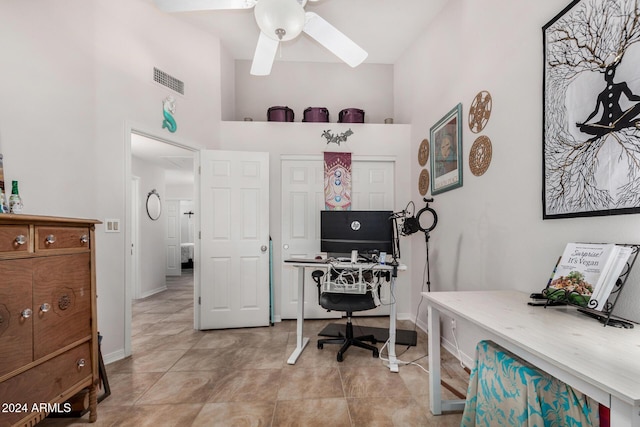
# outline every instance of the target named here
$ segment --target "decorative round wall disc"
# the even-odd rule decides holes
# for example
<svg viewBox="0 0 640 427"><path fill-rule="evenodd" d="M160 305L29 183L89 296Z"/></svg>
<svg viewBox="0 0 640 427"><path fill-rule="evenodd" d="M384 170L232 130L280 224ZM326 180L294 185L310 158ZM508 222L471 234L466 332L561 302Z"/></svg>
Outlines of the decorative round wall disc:
<svg viewBox="0 0 640 427"><path fill-rule="evenodd" d="M491 162L492 154L492 145L490 139L486 136L481 136L476 139L471 148L469 156L469 165L472 173L476 176L482 176L487 170Z"/></svg>
<svg viewBox="0 0 640 427"><path fill-rule="evenodd" d="M422 196L426 195L429 188L430 181L428 169L423 169L420 174L419 178L418 187L420 195Z"/></svg>
<svg viewBox="0 0 640 427"><path fill-rule="evenodd" d="M476 96L472 102L469 111L469 115L468 122L470 130L474 133L479 133L486 125L490 117L492 108L492 99L490 93L486 91L481 91Z"/></svg>
<svg viewBox="0 0 640 427"><path fill-rule="evenodd" d="M427 162L429 155L429 143L428 139L423 139L419 147L418 156L418 161L420 166L425 166Z"/></svg>

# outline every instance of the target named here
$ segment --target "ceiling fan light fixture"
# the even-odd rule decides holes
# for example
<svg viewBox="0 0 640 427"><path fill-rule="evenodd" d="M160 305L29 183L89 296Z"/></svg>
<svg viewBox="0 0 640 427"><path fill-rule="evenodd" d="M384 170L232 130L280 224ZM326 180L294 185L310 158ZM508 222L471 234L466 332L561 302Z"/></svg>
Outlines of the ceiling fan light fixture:
<svg viewBox="0 0 640 427"><path fill-rule="evenodd" d="M282 41L290 40L298 36L303 30L305 23L305 12L303 6L296 0L259 0L256 4L254 11L256 22L262 32L269 37L275 40Z"/></svg>

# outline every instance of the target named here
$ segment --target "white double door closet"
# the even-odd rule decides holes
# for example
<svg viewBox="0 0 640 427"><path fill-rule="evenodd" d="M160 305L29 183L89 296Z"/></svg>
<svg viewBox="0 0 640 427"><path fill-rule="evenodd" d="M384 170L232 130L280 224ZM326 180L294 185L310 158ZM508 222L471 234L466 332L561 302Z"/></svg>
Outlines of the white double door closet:
<svg viewBox="0 0 640 427"><path fill-rule="evenodd" d="M282 219L281 226L282 233L281 248L282 259L299 258L313 258L320 254L320 211L324 210L324 162L322 156L293 156L281 158L282 201L281 212ZM395 202L395 159L391 157L354 156L352 158L352 210L394 210ZM281 319L296 319L298 299L298 270L294 267L281 263ZM318 305L317 287L311 276L311 269L307 269L304 293L304 311L306 319L339 317L343 314L339 312L329 313ZM381 297L382 306L362 314L371 315L389 315L389 303L393 300L389 293L389 286L383 286Z"/></svg>

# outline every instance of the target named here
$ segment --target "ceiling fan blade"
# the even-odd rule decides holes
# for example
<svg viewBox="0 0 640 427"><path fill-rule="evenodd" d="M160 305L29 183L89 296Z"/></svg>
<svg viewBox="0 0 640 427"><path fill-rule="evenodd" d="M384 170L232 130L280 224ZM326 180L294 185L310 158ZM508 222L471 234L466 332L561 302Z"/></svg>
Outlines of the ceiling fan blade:
<svg viewBox="0 0 640 427"><path fill-rule="evenodd" d="M161 10L167 12L201 11L204 10L218 10L241 9L249 9L255 6L257 0L153 0L154 4Z"/></svg>
<svg viewBox="0 0 640 427"><path fill-rule="evenodd" d="M279 41L272 39L264 34L262 31L260 34L256 48L250 72L251 75L262 76L270 74L271 70L279 44Z"/></svg>
<svg viewBox="0 0 640 427"><path fill-rule="evenodd" d="M328 22L313 12L305 12L306 21L303 31L313 38L338 57L352 67L360 65L367 57L368 53Z"/></svg>

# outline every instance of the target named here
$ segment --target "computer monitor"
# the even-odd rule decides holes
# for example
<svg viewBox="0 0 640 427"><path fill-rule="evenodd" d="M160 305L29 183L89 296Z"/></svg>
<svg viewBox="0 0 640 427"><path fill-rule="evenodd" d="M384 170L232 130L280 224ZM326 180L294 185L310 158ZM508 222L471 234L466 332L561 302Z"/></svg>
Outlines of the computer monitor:
<svg viewBox="0 0 640 427"><path fill-rule="evenodd" d="M393 255L393 211L352 211L321 211L321 251L337 256L350 254L354 250L363 255L384 252Z"/></svg>

